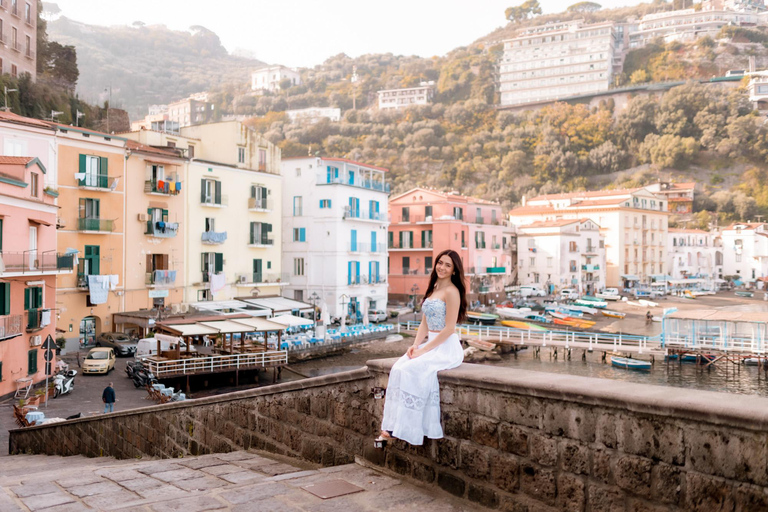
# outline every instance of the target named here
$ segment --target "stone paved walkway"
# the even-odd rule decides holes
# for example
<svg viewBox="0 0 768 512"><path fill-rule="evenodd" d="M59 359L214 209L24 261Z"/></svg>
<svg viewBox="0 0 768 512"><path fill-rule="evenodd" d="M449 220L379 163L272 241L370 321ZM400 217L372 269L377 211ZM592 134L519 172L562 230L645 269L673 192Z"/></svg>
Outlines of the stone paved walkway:
<svg viewBox="0 0 768 512"><path fill-rule="evenodd" d="M57 512L79 512L85 510L161 512L240 511L296 512L395 511L442 512L478 510L476 505L454 498L438 490L418 487L356 464L317 469L289 459L282 460L268 454L243 451L180 459L124 461L108 458L63 457L38 455L4 457L0 466L0 512L34 511ZM328 499L320 499L301 487L339 479L360 487L364 491Z"/></svg>

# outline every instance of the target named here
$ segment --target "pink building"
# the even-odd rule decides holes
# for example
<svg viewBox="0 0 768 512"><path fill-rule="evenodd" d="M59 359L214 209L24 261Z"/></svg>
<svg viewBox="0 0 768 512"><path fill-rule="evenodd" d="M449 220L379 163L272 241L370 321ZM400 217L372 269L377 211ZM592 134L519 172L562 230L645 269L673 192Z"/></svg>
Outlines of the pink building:
<svg viewBox="0 0 768 512"><path fill-rule="evenodd" d="M438 253L446 249L453 249L461 255L464 264L470 300L499 301L504 299L504 286L512 282L512 266L516 259L513 255L513 232L504 218L500 204L457 194L417 188L390 199L389 206L389 295L391 301L408 301L414 296L418 299L425 293L431 271Z"/></svg>
<svg viewBox="0 0 768 512"><path fill-rule="evenodd" d="M0 156L0 397L14 393L19 385L29 382L33 384L46 379L44 352L41 346L49 335L55 339L56 316L58 312L56 305L56 276L63 273L72 273L74 256L58 254L56 250L57 192L54 188L44 186L47 169L38 158L26 156Z"/></svg>

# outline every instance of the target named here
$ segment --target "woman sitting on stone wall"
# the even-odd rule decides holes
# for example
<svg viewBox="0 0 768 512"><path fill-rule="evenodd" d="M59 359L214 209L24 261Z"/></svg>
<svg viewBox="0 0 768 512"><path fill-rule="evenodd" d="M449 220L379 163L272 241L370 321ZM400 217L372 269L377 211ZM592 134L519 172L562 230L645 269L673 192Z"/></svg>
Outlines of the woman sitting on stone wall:
<svg viewBox="0 0 768 512"><path fill-rule="evenodd" d="M463 350L455 329L457 323L465 320L467 304L462 261L458 253L452 250L445 250L438 255L422 305L423 317L413 344L391 369L387 388L381 432L376 441L385 441L394 438L401 439L413 445L422 445L425 436L432 439L439 439L444 436L440 421L440 402L437 372L459 366L463 360Z"/></svg>

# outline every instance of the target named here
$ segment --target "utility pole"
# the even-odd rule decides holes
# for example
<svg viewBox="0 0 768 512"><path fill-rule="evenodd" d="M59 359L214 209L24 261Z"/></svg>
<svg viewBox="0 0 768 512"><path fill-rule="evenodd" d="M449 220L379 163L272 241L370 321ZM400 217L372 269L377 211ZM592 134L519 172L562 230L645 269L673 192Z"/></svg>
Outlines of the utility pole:
<svg viewBox="0 0 768 512"><path fill-rule="evenodd" d="M112 89L111 85L104 89L104 92L108 92L107 117L107 133L111 133L110 126L110 116L109 112L111 108L111 99Z"/></svg>
<svg viewBox="0 0 768 512"><path fill-rule="evenodd" d="M4 86L4 111L8 112L10 110L8 106L7 97L8 92L18 92L18 89L8 89L7 86Z"/></svg>
<svg viewBox="0 0 768 512"><path fill-rule="evenodd" d="M351 81L353 85L353 110L356 110L356 88L357 88L356 84L358 80L358 76L356 72L356 66L353 66L353 73L351 77Z"/></svg>

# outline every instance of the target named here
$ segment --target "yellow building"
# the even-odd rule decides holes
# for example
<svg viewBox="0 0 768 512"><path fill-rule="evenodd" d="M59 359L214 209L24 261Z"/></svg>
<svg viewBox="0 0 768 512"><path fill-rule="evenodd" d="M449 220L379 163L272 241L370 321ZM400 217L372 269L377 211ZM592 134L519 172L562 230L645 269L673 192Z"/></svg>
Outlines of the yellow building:
<svg viewBox="0 0 768 512"><path fill-rule="evenodd" d="M79 262L75 274L57 276L57 306L60 310L59 328L65 330L64 337L71 343L85 340L92 343L97 333L114 330L112 315L125 309L124 285L126 240L124 234L126 213L125 190L126 165L125 138L70 126L57 125L59 213L57 236L57 249L61 254L70 249L77 249Z"/></svg>
<svg viewBox="0 0 768 512"><path fill-rule="evenodd" d="M184 241L183 229L186 162L178 150L154 148L128 139L127 144L126 214L125 233L126 241L125 312L183 303ZM125 329L129 330L136 326L124 325Z"/></svg>
<svg viewBox="0 0 768 512"><path fill-rule="evenodd" d="M175 148L188 157L181 196L184 203L184 217L179 223L185 251L182 260L186 263L182 276L177 274L176 280L183 279L184 289L182 303L227 299L240 296L258 296L280 295L288 280L281 269L281 211L282 177L280 173L280 149L241 123L232 121L181 128L181 135L147 130L130 132L123 135L142 144Z"/></svg>

